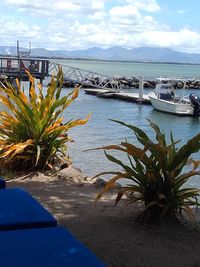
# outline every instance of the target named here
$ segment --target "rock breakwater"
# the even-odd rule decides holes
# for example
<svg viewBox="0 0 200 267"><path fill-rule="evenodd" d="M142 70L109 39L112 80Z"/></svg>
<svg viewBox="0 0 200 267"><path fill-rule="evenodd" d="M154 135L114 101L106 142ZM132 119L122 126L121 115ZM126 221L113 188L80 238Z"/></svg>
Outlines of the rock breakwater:
<svg viewBox="0 0 200 267"><path fill-rule="evenodd" d="M84 80L83 82L79 82L70 80L65 80L63 86L66 87L72 87L76 84L82 85L83 88L93 88L98 86L98 85L102 87L106 85L106 88L112 88L112 84L117 82L119 86L122 90L123 89L139 88L139 79L135 77L119 77L108 80L108 79L103 80L103 81L96 77L96 78ZM173 79L173 85L175 89L182 89L185 84L185 89L200 89L200 80L198 79ZM143 83L144 88L149 89L155 89L156 85L160 82L156 79L145 79L144 78ZM163 79L162 83L167 83L167 79Z"/></svg>

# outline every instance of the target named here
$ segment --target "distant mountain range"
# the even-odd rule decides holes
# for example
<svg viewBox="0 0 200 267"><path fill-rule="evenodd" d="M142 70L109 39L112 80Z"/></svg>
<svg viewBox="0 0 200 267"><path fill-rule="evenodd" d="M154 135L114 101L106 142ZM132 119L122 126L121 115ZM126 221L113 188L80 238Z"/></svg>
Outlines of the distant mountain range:
<svg viewBox="0 0 200 267"><path fill-rule="evenodd" d="M71 51L57 50L53 50L53 51L42 48L33 48L31 51L31 55L34 57L57 58L80 59L106 60L119 61L124 61L147 62L158 62L175 63L179 63L200 64L200 54L192 54L180 52L170 49L166 48L144 47L128 49L117 46L106 49L103 49L98 47L94 47L86 50L75 50ZM16 47L12 46L0 46L0 55L16 55L17 51L16 52ZM26 51L26 49L24 48L20 50Z"/></svg>

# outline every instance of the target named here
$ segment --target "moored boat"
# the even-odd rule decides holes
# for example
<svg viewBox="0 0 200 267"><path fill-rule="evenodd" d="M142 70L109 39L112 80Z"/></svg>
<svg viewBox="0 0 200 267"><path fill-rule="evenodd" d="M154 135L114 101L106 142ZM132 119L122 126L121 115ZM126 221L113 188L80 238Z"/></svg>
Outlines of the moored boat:
<svg viewBox="0 0 200 267"><path fill-rule="evenodd" d="M170 87L169 84L158 84L159 90L157 88L156 92L150 92L148 95L152 105L156 110L173 114L180 115L186 115L193 116L197 117L200 116L200 99L197 95L193 93L186 96L180 97L175 95L175 92L172 83ZM162 93L162 87L167 88L167 92Z"/></svg>

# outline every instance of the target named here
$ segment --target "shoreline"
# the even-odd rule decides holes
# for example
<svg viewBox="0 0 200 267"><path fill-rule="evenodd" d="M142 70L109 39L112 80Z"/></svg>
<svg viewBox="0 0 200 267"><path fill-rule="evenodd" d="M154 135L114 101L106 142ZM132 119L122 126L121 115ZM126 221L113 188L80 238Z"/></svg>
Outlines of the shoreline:
<svg viewBox="0 0 200 267"><path fill-rule="evenodd" d="M190 267L200 266L199 250L200 242L200 232L187 227L172 220L166 221L158 227L140 226L135 220L141 209L136 205L131 205L125 208L122 203L114 207L115 192L114 191L104 195L102 199L95 204L95 200L96 194L101 190L102 185L94 181L83 173L72 167L59 171L56 175L43 172L36 172L19 176L17 178L7 181L7 187L22 187L28 191L57 219L58 223L70 230L78 239L90 249L108 266L112 267L119 266L130 267L134 266L143 267L169 267L173 266L180 267Z"/></svg>
<svg viewBox="0 0 200 267"><path fill-rule="evenodd" d="M173 65L200 65L200 63L196 63L182 62L172 62L174 61L169 62L165 61L147 61L143 60L139 61L129 60L119 60L103 59L93 58L69 57L41 57L42 58L48 59L63 60L67 60L71 61L75 60L80 61L93 61L109 63L117 63L117 62L121 63L125 63L142 64L157 64L166 65L164 64ZM36 58L40 58L40 57L36 57Z"/></svg>

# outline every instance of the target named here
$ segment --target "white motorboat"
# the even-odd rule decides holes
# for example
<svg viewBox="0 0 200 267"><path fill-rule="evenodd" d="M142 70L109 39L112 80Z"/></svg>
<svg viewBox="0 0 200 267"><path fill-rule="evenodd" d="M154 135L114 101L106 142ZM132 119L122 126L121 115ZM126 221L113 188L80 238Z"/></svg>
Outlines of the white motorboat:
<svg viewBox="0 0 200 267"><path fill-rule="evenodd" d="M170 88L170 84L158 84L159 90L156 88L155 92L150 92L148 95L152 105L156 110L160 111L174 114L179 115L200 116L200 99L196 94L192 93L189 95L181 97L177 97L174 93L174 89L172 84ZM167 87L167 92L162 92L163 86L166 90Z"/></svg>

